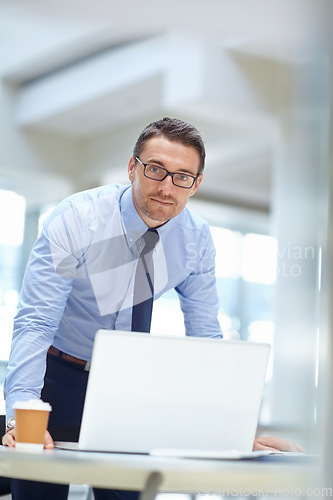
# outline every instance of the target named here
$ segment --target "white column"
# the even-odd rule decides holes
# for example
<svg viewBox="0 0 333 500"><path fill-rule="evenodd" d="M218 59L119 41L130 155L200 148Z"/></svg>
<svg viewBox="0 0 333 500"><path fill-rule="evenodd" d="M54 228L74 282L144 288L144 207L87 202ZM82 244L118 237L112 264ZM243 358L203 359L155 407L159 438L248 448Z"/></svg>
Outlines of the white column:
<svg viewBox="0 0 333 500"><path fill-rule="evenodd" d="M315 52L313 59L304 64L295 65L287 83L288 94L279 116L281 134L277 157L272 208L278 242L278 275L276 284L274 354L274 370L270 393L271 423L277 427L293 429L304 437L304 446L314 446L314 426L316 422L317 372L319 321L318 311L319 297L318 289L320 264L320 236L323 230L322 204L327 202L322 198L323 186L327 181L322 175L322 167L324 159L322 146L325 133L325 66Z"/></svg>

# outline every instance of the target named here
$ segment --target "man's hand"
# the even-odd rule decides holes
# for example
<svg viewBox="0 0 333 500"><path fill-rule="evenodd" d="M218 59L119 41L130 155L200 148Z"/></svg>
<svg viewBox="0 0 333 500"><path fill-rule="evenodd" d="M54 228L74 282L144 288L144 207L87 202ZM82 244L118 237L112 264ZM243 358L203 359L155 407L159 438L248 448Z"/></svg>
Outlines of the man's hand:
<svg viewBox="0 0 333 500"><path fill-rule="evenodd" d="M11 447L15 447L15 429L12 429L6 433L2 438L2 444L5 446ZM45 434L44 444L44 448L47 449L53 449L54 447L54 443L52 438L49 432L47 430Z"/></svg>
<svg viewBox="0 0 333 500"><path fill-rule="evenodd" d="M255 437L253 448L253 451L264 450L268 450L272 451L295 452L305 453L305 450L301 446L296 443L281 439L272 437Z"/></svg>

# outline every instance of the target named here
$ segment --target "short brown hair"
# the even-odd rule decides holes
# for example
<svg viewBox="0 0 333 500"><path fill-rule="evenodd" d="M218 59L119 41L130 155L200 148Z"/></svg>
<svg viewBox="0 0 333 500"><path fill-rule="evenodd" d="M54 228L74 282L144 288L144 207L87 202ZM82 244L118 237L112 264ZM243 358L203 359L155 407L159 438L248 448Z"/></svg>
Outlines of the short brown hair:
<svg viewBox="0 0 333 500"><path fill-rule="evenodd" d="M146 141L155 136L162 136L171 141L178 142L186 146L192 147L196 149L200 158L199 170L198 174L203 173L205 162L205 156L206 156L204 143L198 130L191 124L175 118L164 117L163 119L153 122L146 126L139 136L133 150L133 157L139 157Z"/></svg>

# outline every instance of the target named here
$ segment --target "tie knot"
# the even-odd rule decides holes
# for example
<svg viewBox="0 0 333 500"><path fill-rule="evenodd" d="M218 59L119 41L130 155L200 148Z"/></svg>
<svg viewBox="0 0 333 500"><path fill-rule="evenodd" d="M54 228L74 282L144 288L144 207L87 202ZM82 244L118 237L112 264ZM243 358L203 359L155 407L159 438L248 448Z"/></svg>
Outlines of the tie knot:
<svg viewBox="0 0 333 500"><path fill-rule="evenodd" d="M144 240L147 248L150 250L152 250L155 246L157 243L159 239L159 236L157 231L153 229L149 229L143 235Z"/></svg>

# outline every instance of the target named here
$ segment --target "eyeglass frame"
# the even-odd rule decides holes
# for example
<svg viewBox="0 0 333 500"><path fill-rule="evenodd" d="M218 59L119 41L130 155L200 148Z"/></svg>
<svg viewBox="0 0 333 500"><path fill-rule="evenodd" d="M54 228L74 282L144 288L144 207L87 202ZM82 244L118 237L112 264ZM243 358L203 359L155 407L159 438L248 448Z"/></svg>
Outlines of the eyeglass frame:
<svg viewBox="0 0 333 500"><path fill-rule="evenodd" d="M168 170L161 166L150 163L145 163L140 160L137 156L133 157L144 167L144 176L149 179L152 180L159 182L162 182L166 177L170 175L172 179L172 183L177 187L184 189L191 189L198 178L199 178L200 174L199 173L196 177L190 174L184 173L184 175L185 175L192 178L193 180L192 184L188 187L175 184L174 179L174 175L181 174L181 172L175 172L173 173L168 171ZM165 171L166 172L165 176L161 179L157 179L150 177L146 174L146 168L148 165L155 166L155 167Z"/></svg>

